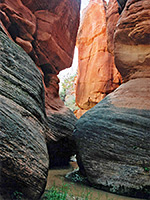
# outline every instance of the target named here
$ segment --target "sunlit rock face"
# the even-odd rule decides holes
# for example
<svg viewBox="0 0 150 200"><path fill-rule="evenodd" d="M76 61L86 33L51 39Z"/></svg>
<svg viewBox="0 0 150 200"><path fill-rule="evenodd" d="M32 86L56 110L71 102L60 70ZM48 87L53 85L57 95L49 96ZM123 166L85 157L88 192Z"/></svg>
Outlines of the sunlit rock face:
<svg viewBox="0 0 150 200"><path fill-rule="evenodd" d="M150 181L149 177L150 169L150 145L148 141L150 140L150 75L150 25L149 21L150 17L150 8L149 1L145 0L128 0L120 16L115 28L114 41L114 51L115 63L123 78L124 83L81 117L78 121L74 132L74 136L78 147L78 163L80 167L80 171L86 176L91 184L95 186L115 193L142 198L150 198Z"/></svg>
<svg viewBox="0 0 150 200"><path fill-rule="evenodd" d="M78 118L80 115L94 106L100 101L109 93L119 86L121 82L121 77L118 71L115 66L114 62L114 58L111 52L112 51L108 51L108 39L112 37L113 33L109 38L107 34L106 11L106 4L101 0L93 1L91 0L89 4L83 13L83 17L78 34L77 42L79 54L78 70L78 74L76 88L76 102L80 109L76 114ZM110 30L110 22L108 28Z"/></svg>

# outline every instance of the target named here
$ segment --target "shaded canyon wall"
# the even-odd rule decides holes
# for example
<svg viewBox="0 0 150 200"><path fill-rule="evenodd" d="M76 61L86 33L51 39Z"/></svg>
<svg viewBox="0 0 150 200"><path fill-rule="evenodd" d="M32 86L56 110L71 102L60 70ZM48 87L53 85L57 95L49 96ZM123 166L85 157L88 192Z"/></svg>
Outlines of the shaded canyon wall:
<svg viewBox="0 0 150 200"><path fill-rule="evenodd" d="M79 21L79 13L80 5L79 1L67 1L69 0L61 1L48 0L42 1L29 1L19 0L15 1L9 0L5 0L0 3L0 7L1 23L4 28L7 32L10 37L18 44L29 54L36 64L42 71L46 94L46 106L53 110L59 110L63 106L63 102L59 99L58 90L58 83L59 81L56 75L63 69L71 66L74 52L74 48L76 40L76 35L78 27Z"/></svg>
<svg viewBox="0 0 150 200"><path fill-rule="evenodd" d="M1 174L0 185L0 199L10 199L15 191L21 192L24 199L39 199L44 190L46 184L47 174L49 167L58 166L63 166L68 164L71 155L75 153L75 143L72 138L72 134L76 120L74 114L66 107L65 107L58 94L59 88L58 84L59 80L57 76L60 70L71 66L74 50L79 21L80 4L80 0L51 0L37 1L31 0L26 1L22 0L2 0L0 3L0 87L0 134L1 140L0 153L1 151L0 160L1 160L0 167Z"/></svg>
<svg viewBox="0 0 150 200"><path fill-rule="evenodd" d="M58 93L59 91L59 80L57 75L61 70L71 66L76 41L76 37L79 23L80 1L75 0L66 0L64 1L60 0L56 1L52 0L38 1L29 1L19 0L15 1L9 0L3 0L0 4L1 25L9 37L18 44L25 50L35 63L40 71L42 75L45 92L45 104L46 114L53 133L54 137L56 141L62 140L67 136L68 138L72 133L73 129L76 119L72 112L65 106L63 102L60 98ZM49 151L53 152L53 145L48 145ZM59 155L59 159L57 159L56 164L60 162L62 156ZM48 143L51 143L51 137L47 136ZM64 124L62 129L62 120ZM67 162L69 158L69 154L68 157L66 161ZM52 158L50 158L55 160L55 156ZM61 146L64 143L61 141ZM53 156L53 153L49 154ZM68 149L66 155L68 154Z"/></svg>

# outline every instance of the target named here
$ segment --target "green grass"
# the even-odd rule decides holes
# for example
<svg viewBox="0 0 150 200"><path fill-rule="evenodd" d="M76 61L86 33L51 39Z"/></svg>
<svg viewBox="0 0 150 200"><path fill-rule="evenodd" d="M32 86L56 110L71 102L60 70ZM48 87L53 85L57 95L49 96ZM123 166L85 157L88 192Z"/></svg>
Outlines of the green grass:
<svg viewBox="0 0 150 200"><path fill-rule="evenodd" d="M48 190L46 190L42 198L42 200L66 200L67 196L68 193L70 189L68 185L66 184L64 184L60 187L59 188L55 186L55 184Z"/></svg>
<svg viewBox="0 0 150 200"><path fill-rule="evenodd" d="M73 183L69 184L66 184L62 183L62 186L57 186L56 187L55 182L52 187L44 192L43 197L42 195L41 200L94 200L92 199L97 200L116 200L113 198L109 197L107 193L106 194L104 197L101 193L97 193L97 197L93 196L93 193L91 189L86 190L88 189L83 188L83 190L79 192L79 191L76 190L76 195L74 195L72 189L71 189L74 184ZM12 196L12 200L22 200L23 196L23 194L21 192L15 191ZM76 188L74 187L73 187L74 189Z"/></svg>
<svg viewBox="0 0 150 200"><path fill-rule="evenodd" d="M43 200L60 200L75 199L79 199L76 197L77 198L73 198L74 196L72 193L71 188L70 190L70 185L68 184L64 184L60 187L58 187L54 184L49 190L46 190L42 198L40 199ZM85 192L83 189L83 191L80 195L79 193L79 197L83 200L91 200L91 197L92 193L88 191Z"/></svg>
<svg viewBox="0 0 150 200"><path fill-rule="evenodd" d="M23 194L20 192L16 191L12 193L14 194L11 195L12 200L22 200L22 198Z"/></svg>

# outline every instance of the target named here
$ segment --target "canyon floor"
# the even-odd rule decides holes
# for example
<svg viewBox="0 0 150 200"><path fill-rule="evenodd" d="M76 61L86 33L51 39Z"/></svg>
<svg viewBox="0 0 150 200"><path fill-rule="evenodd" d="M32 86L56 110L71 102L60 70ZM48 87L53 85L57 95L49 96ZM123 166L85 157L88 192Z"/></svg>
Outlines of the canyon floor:
<svg viewBox="0 0 150 200"><path fill-rule="evenodd" d="M79 183L77 183L69 181L65 178L66 174L72 172L70 171L74 170L72 166L71 167L65 168L61 168L53 169L49 170L48 177L47 181L46 190L48 190L53 186L60 188L61 187L64 185L65 185L70 188L68 194L75 197L77 197L73 199L80 200L80 198L83 200L122 200L143 200L145 199L134 198L117 195L111 193L96 189L92 187Z"/></svg>

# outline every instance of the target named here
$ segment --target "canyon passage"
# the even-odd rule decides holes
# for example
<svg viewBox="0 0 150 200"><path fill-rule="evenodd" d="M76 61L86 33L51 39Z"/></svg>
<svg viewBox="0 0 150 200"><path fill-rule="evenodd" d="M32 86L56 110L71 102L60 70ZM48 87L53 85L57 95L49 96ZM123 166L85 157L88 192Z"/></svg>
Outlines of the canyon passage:
<svg viewBox="0 0 150 200"><path fill-rule="evenodd" d="M5 200L17 199L16 194L23 200L35 200L42 199L46 187L53 179L56 173L64 178L65 174L69 172L67 176L70 184L74 177L79 177L80 184L86 184L99 190L115 193L116 197L110 194L110 198L121 199L120 195L128 196L123 199L135 198L148 199L150 195L150 67L150 5L148 0L108 0L91 0L82 13L82 18L80 18L81 0L1 0L0 5L0 142L0 199ZM78 49L78 72L75 81L75 99L78 109L73 112L63 101L59 95L59 82L58 73L64 69L71 67L74 53L75 45ZM70 168L64 172L64 167L68 166L72 155L76 155L79 169L74 171ZM74 198L78 198L78 194L74 193Z"/></svg>

